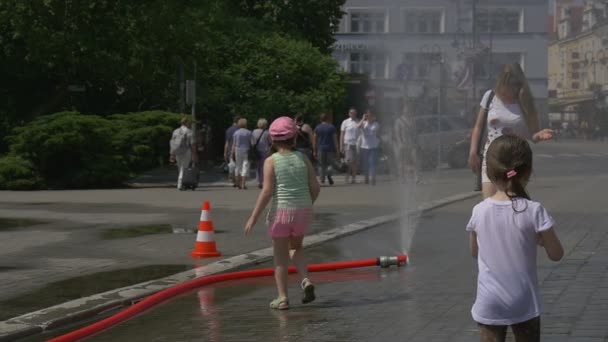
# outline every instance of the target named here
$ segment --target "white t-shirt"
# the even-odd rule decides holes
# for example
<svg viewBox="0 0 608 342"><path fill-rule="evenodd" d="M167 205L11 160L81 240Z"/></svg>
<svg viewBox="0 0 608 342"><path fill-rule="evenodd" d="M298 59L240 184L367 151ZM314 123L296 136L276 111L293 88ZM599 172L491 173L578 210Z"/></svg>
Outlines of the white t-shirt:
<svg viewBox="0 0 608 342"><path fill-rule="evenodd" d="M341 131L344 132L344 145L357 145L357 140L359 133L358 126L359 122L349 117L342 122L341 127Z"/></svg>
<svg viewBox="0 0 608 342"><path fill-rule="evenodd" d="M361 148L366 149L373 149L378 148L380 144L380 140L378 136L379 132L379 126L378 122L374 121L371 125L369 122L364 123L362 127L363 134L361 136Z"/></svg>
<svg viewBox="0 0 608 342"><path fill-rule="evenodd" d="M520 136L526 138L528 134L524 119L523 113L519 104L518 103L510 104L506 104L501 101L499 97L495 94L494 98L490 104L489 108L487 124L487 136L486 143L484 147L484 157L491 142L497 138L505 134L515 134ZM486 109L487 101L492 90L488 90L484 95L480 104L482 108Z"/></svg>
<svg viewBox="0 0 608 342"><path fill-rule="evenodd" d="M537 233L553 228L554 220L540 203L519 198L515 202L515 207L519 212L514 211L512 201L499 201L489 198L474 207L470 221L465 230L476 232L479 249L478 256L478 267L477 296L471 311L473 318L476 322L488 325L508 325L520 323L541 315L541 307L537 276Z"/></svg>

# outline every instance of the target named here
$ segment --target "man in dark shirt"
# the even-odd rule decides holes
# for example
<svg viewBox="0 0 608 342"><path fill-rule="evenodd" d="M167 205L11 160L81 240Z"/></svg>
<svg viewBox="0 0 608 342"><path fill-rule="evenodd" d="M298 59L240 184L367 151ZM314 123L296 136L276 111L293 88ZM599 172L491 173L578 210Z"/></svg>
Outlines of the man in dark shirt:
<svg viewBox="0 0 608 342"><path fill-rule="evenodd" d="M324 184L326 175L330 185L334 184L332 177L332 167L336 155L338 143L336 128L331 123L332 119L330 115L322 113L320 117L321 123L314 129L313 148L315 156L318 161L320 170L319 171L321 178L321 183Z"/></svg>

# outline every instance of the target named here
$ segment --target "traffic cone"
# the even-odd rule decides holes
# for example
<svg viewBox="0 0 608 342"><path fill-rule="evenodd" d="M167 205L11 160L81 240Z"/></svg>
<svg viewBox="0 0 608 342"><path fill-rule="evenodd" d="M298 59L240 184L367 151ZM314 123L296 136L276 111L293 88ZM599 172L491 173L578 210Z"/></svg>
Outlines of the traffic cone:
<svg viewBox="0 0 608 342"><path fill-rule="evenodd" d="M213 257L218 257L222 255L216 248L216 244L214 236L214 231L213 224L210 213L210 203L206 200L203 204L195 246L194 250L191 252L191 256L196 258Z"/></svg>

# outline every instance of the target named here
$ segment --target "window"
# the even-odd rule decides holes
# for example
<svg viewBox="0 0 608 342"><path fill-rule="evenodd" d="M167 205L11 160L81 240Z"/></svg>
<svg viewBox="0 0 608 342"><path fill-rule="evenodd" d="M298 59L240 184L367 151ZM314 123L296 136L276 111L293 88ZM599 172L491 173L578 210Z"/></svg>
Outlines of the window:
<svg viewBox="0 0 608 342"><path fill-rule="evenodd" d="M522 55L519 53L494 53L490 56L486 55L479 59L479 62L475 64L475 74L476 78L496 78L500 73L502 69L504 64L513 63L518 63L522 64Z"/></svg>
<svg viewBox="0 0 608 342"><path fill-rule="evenodd" d="M430 75L434 61L439 61L441 57L440 53L405 53L403 56L403 63L406 67L406 71L408 79L427 79Z"/></svg>
<svg viewBox="0 0 608 342"><path fill-rule="evenodd" d="M580 87L580 86L579 82L572 82L571 86L573 90L574 89L579 89Z"/></svg>
<svg viewBox="0 0 608 342"><path fill-rule="evenodd" d="M580 77L580 73L578 72L573 72L572 75L572 79L579 79Z"/></svg>
<svg viewBox="0 0 608 342"><path fill-rule="evenodd" d="M350 31L354 33L382 33L386 32L386 16L385 12L366 12L356 11L350 13Z"/></svg>
<svg viewBox="0 0 608 342"><path fill-rule="evenodd" d="M404 21L405 25L404 30L407 33L439 33L443 32L442 28L443 16L443 10L414 10L407 10L404 15Z"/></svg>
<svg viewBox="0 0 608 342"><path fill-rule="evenodd" d="M495 8L493 9L477 11L476 19L477 29L480 32L509 33L517 33L521 32L520 26L521 16L521 10L499 8Z"/></svg>
<svg viewBox="0 0 608 342"><path fill-rule="evenodd" d="M350 72L353 73L366 74L373 78L386 78L386 66L387 64L385 55L381 53L376 53L359 52L355 53L350 53Z"/></svg>
<svg viewBox="0 0 608 342"><path fill-rule="evenodd" d="M571 57L572 55L572 59L579 59L580 57L580 56L579 52L572 52Z"/></svg>

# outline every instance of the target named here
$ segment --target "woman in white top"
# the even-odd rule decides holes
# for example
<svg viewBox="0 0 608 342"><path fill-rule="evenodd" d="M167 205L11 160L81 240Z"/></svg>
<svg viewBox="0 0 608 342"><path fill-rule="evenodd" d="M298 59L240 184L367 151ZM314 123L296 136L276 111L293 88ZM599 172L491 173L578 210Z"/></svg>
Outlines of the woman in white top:
<svg viewBox="0 0 608 342"><path fill-rule="evenodd" d="M376 185L376 171L378 160L379 149L380 141L379 137L380 127L373 113L368 109L363 116L363 117L358 126L362 133L360 136L361 142L361 153L364 167L365 183L368 185L371 177L371 184Z"/></svg>
<svg viewBox="0 0 608 342"><path fill-rule="evenodd" d="M494 90L488 90L484 95L481 102L481 107L472 133L469 157L469 165L475 173L482 172L482 193L484 198L492 196L497 190L488 178L485 157L488 147L493 140L500 136L507 134L514 134L534 142L549 140L553 138L553 131L549 129L540 129L539 118L529 86L523 71L518 63L504 65ZM485 110L488 109L486 141L483 152L484 157L482 163L478 154L480 137L483 130ZM493 92L495 95L487 108L488 100Z"/></svg>
<svg viewBox="0 0 608 342"><path fill-rule="evenodd" d="M246 185L247 177L249 174L250 163L249 165L249 150L252 146L251 141L251 132L247 128L247 119L242 118L239 119L237 124L239 128L233 135L232 152L236 163L235 172L235 182L239 189L247 189Z"/></svg>

